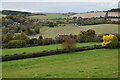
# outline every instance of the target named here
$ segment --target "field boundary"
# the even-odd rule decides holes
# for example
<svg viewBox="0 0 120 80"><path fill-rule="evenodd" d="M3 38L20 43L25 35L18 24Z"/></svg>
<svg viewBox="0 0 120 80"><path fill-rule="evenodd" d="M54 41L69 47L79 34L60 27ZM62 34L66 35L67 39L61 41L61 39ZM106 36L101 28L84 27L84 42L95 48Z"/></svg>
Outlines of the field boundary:
<svg viewBox="0 0 120 80"><path fill-rule="evenodd" d="M97 49L99 49L104 48L100 45L92 45L94 46L90 46L78 47L76 48L71 50L65 49L59 49L53 50L45 51L34 53L25 53L25 52L21 54L7 55L2 56L1 59L2 57L2 62L7 61L17 60L22 59L30 58L39 57L53 55L62 54L74 52L83 51Z"/></svg>

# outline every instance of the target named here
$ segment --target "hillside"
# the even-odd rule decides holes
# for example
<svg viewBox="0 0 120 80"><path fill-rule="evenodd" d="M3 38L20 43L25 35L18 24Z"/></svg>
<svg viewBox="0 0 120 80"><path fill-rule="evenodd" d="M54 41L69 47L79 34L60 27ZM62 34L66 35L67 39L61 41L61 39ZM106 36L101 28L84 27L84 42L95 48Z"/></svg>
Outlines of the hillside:
<svg viewBox="0 0 120 80"><path fill-rule="evenodd" d="M19 11L7 10L2 10L2 14L7 15L15 15L19 14L30 15L32 13L28 12Z"/></svg>
<svg viewBox="0 0 120 80"><path fill-rule="evenodd" d="M95 30L97 34L101 34L112 33L118 33L118 25L116 24L99 24L101 25L96 25L82 26L77 26L69 25L58 27L50 28L45 31L44 31L41 33L43 37L48 38L46 37L53 38L59 34L63 35L67 34L65 35L73 34L77 34L81 31L91 29ZM37 35L31 36L30 37L38 38L40 34Z"/></svg>
<svg viewBox="0 0 120 80"><path fill-rule="evenodd" d="M106 12L91 12L87 13L80 13L73 15L69 16L72 17L79 17L86 18L99 17L105 17ZM117 14L120 14L120 12L108 12L108 16L110 16L115 17L120 15Z"/></svg>
<svg viewBox="0 0 120 80"><path fill-rule="evenodd" d="M85 18L100 17L100 16L103 17L105 16L105 12L91 12L93 13L90 12L88 13L80 13L70 16L71 17L76 17L74 16Z"/></svg>
<svg viewBox="0 0 120 80"><path fill-rule="evenodd" d="M2 71L3 78L117 78L118 76L118 49L95 49L97 50L93 50L87 51L77 52L66 54L55 55L43 57L34 58L19 60L4 62L3 62L2 66L3 64L3 68L4 67Z"/></svg>
<svg viewBox="0 0 120 80"><path fill-rule="evenodd" d="M68 16L62 13L44 13L45 15L46 16L42 15L37 15L29 16L29 18L34 19L50 19L61 18L68 17Z"/></svg>

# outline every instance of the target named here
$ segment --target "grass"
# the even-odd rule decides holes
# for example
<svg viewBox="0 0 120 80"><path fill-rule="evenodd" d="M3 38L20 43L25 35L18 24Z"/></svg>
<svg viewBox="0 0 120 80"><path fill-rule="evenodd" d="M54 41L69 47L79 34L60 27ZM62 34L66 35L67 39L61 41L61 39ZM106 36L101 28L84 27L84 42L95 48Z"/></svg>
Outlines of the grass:
<svg viewBox="0 0 120 80"><path fill-rule="evenodd" d="M74 34L79 34L81 30L82 31L85 30L85 31L89 29L92 29L96 31L96 34L104 34L109 33L113 34L114 33L118 33L118 25L116 24L105 24L95 25L81 26L74 26L70 24L70 25L63 26L59 27L50 28L43 32L42 31L42 36L46 38L53 38L59 34L63 35L67 34L65 35ZM33 36L37 38L38 37L39 37L40 34Z"/></svg>
<svg viewBox="0 0 120 80"><path fill-rule="evenodd" d="M42 57L36 58L25 59L21 60L17 60L13 61L3 62L3 78L113 78L118 77L118 49L98 49L94 50L86 51L77 52L66 54L55 55Z"/></svg>
<svg viewBox="0 0 120 80"><path fill-rule="evenodd" d="M40 32L46 31L46 30L50 28L51 27L45 26L44 26L40 28Z"/></svg>
<svg viewBox="0 0 120 80"><path fill-rule="evenodd" d="M38 52L46 50L54 50L58 48L58 49L62 48L62 45L60 44L54 44L52 45L39 46L31 47L21 48L7 49L2 49L2 55L6 55L10 54L8 55L16 54L20 54L24 52L30 53L34 52ZM75 44L80 47L81 46L87 46L93 45L97 44L96 45L101 43L77 43L79 44Z"/></svg>
<svg viewBox="0 0 120 80"><path fill-rule="evenodd" d="M40 15L29 16L29 18L34 19L51 19L60 18L69 17L61 13L46 13L45 12L46 16Z"/></svg>

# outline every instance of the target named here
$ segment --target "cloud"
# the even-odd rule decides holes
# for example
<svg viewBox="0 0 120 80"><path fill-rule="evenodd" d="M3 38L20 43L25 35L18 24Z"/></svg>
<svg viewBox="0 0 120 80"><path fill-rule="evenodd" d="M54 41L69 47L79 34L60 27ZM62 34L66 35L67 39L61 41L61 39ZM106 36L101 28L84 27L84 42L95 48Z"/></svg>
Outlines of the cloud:
<svg viewBox="0 0 120 80"><path fill-rule="evenodd" d="M119 2L119 0L2 0L2 2Z"/></svg>
<svg viewBox="0 0 120 80"><path fill-rule="evenodd" d="M118 4L113 4L113 2L3 2L3 4L2 9L5 10L17 10L22 11L37 12L51 12L49 13L55 12L59 13L60 12L64 13L65 12L88 12L92 10L93 11L102 11L111 9L116 7L117 5Z"/></svg>

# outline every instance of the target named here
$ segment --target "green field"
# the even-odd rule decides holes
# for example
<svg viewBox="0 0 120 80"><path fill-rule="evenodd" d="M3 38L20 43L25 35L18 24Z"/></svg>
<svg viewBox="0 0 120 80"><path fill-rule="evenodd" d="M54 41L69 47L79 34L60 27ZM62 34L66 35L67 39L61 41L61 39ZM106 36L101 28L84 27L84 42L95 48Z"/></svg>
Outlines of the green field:
<svg viewBox="0 0 120 80"><path fill-rule="evenodd" d="M40 27L40 32L46 31L46 30L50 28L51 27L45 26L41 28Z"/></svg>
<svg viewBox="0 0 120 80"><path fill-rule="evenodd" d="M93 50L77 52L66 54L55 55L42 57L36 58L31 58L27 59L19 60L4 62L3 63L3 67L4 67L2 71L3 71L3 78L113 78L118 77L118 49L95 49L97 50Z"/></svg>
<svg viewBox="0 0 120 80"><path fill-rule="evenodd" d="M69 17L61 13L46 13L45 12L46 16L41 15L37 15L31 16L28 18L35 19L50 19L61 18L65 18Z"/></svg>
<svg viewBox="0 0 120 80"><path fill-rule="evenodd" d="M118 25L116 24L101 24L99 25L95 25L81 26L77 26L69 25L58 27L50 28L42 32L41 33L43 37L48 38L53 38L59 34L63 35L67 34L65 35L74 34L79 34L81 30L82 31L85 30L85 31L89 29L92 29L96 31L96 34L100 34L113 33L118 33ZM34 38L37 38L41 35L39 34L37 35L35 35ZM33 37L32 35L31 37Z"/></svg>
<svg viewBox="0 0 120 80"><path fill-rule="evenodd" d="M60 44L53 44L55 45L50 45L40 46L30 47L22 48L18 48L14 49L16 48L12 49L2 49L2 55L7 55L10 54L8 55L16 54L20 54L24 52L30 53L34 52L38 52L46 50L46 51L49 50L53 50L62 48L62 45ZM75 44L79 47L84 46L88 46L100 44L101 43L77 43L79 44Z"/></svg>

